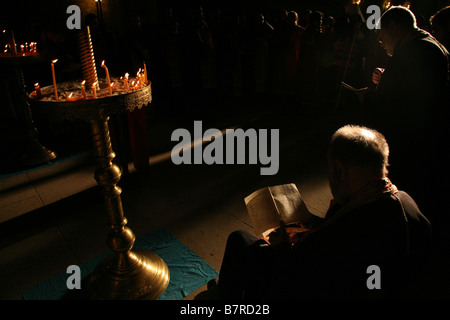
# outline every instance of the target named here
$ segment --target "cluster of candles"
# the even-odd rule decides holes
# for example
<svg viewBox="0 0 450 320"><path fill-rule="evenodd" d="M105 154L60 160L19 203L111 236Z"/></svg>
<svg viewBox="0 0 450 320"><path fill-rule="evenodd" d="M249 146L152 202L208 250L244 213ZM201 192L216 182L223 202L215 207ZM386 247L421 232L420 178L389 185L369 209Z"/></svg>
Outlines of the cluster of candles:
<svg viewBox="0 0 450 320"><path fill-rule="evenodd" d="M135 79L130 82L132 83L129 83L129 75L127 72L124 77L120 77L120 80L123 80L125 83L126 90L134 90L141 89L143 85L146 85L148 81L147 76L147 71L145 63L144 64L144 69L140 68L137 73Z"/></svg>
<svg viewBox="0 0 450 320"><path fill-rule="evenodd" d="M19 54L26 55L27 53L29 54L33 54L37 53L37 46L36 48L37 43L35 42L29 42L31 43L27 43L20 45L20 49L21 50L17 51L17 46L18 45L14 44L16 46L15 50L11 50L11 46L8 44L5 45L4 53L6 54L16 52L15 54Z"/></svg>
<svg viewBox="0 0 450 320"><path fill-rule="evenodd" d="M13 54L15 55L20 54L26 56L24 55L36 54L37 52L37 44L36 42L32 42L23 44L18 47L15 41L14 34L12 30L10 33L9 39L8 41L7 31L3 29L3 35L7 43L8 44L5 44L4 54ZM19 51L17 50L19 47Z"/></svg>
<svg viewBox="0 0 450 320"><path fill-rule="evenodd" d="M147 72L146 64L144 62L144 68L140 68L136 75L135 79L130 79L127 72L124 77L119 77L124 83L124 87L126 91L130 91L137 90L142 88L148 83ZM108 82L109 95L113 95L113 89L115 89L114 82L111 82L111 80L107 66L105 65L105 61L102 61L101 67L105 69L107 84ZM51 61L52 78L54 94L55 100L58 101L58 95L56 83L55 70L54 64L59 60L57 59ZM98 82L94 82L91 87L93 98L96 99L97 97L97 90L99 90ZM81 99L87 99L86 98L86 90L85 86L86 82L84 79L81 83ZM34 83L35 94L37 97L41 97L42 93L40 89L39 83ZM79 97L74 97L72 92L70 95L66 97L66 101L75 101L80 99Z"/></svg>

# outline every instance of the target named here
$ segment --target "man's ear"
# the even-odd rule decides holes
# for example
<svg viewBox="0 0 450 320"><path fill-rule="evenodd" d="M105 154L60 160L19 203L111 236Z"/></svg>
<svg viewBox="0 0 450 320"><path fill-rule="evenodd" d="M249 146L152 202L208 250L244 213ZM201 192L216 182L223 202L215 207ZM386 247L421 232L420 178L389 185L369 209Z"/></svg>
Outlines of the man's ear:
<svg viewBox="0 0 450 320"><path fill-rule="evenodd" d="M335 161L336 165L336 173L339 178L341 181L346 179L348 176L348 166L340 160L336 159Z"/></svg>

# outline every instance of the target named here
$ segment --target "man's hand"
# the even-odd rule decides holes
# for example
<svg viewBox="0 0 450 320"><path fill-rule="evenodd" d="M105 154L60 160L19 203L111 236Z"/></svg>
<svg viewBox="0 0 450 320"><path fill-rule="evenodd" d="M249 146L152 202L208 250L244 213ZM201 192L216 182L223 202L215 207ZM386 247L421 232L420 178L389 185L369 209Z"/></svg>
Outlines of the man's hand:
<svg viewBox="0 0 450 320"><path fill-rule="evenodd" d="M280 223L280 228L277 229L269 234L269 242L271 246L276 246L283 243L288 243L289 241L289 237L286 231L286 226L283 220L281 220Z"/></svg>
<svg viewBox="0 0 450 320"><path fill-rule="evenodd" d="M383 73L384 73L385 69L383 68L376 68L373 72L372 76L372 80L377 86L380 81Z"/></svg>

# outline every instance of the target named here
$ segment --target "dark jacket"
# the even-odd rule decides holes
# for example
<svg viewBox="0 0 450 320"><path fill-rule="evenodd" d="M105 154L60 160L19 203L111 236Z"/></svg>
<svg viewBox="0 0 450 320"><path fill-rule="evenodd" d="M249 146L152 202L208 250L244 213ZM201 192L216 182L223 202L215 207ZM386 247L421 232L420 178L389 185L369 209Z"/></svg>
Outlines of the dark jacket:
<svg viewBox="0 0 450 320"><path fill-rule="evenodd" d="M281 277L291 273L293 279L284 287L273 292L286 292L284 298L305 297L350 298L390 297L409 294L412 279L417 276L429 248L431 227L429 222L422 214L412 198L404 192L400 191L394 195L387 194L377 201L355 208L335 218L331 218L341 209L337 206L330 208L324 226L313 232L293 247L287 261L278 260L284 266L289 266L289 270L283 270ZM372 273L368 271L368 267L374 265L380 268L381 289L369 289L366 283ZM279 285L287 281L278 281ZM287 257L284 253L279 257Z"/></svg>
<svg viewBox="0 0 450 320"><path fill-rule="evenodd" d="M432 198L445 199L440 195L436 196L433 186L438 185L449 178L449 173L446 168L449 158L446 146L450 137L448 126L450 108L449 93L449 54L445 48L427 32L417 29L410 34L394 48L394 52L369 103L366 107L366 118L365 125L376 129L385 135L390 147L390 175L399 187L409 193L416 201L428 217L434 212L444 204L435 201L429 202ZM448 193L447 187L441 194Z"/></svg>
<svg viewBox="0 0 450 320"><path fill-rule="evenodd" d="M376 127L383 131L401 130L417 130L417 126L429 128L434 122L447 112L448 104L444 104L444 99L448 98L449 70L449 53L438 41L427 32L417 29L396 45L394 52L387 65L376 90L370 112Z"/></svg>

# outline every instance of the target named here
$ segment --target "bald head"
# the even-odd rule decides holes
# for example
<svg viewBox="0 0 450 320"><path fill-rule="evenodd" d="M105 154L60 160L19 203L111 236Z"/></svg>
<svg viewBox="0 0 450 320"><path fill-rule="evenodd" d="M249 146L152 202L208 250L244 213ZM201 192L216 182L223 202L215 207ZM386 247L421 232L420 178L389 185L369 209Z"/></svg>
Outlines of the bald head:
<svg viewBox="0 0 450 320"><path fill-rule="evenodd" d="M389 147L383 135L375 130L360 126L348 125L337 130L332 136L329 148L329 158L334 161L338 160L346 164L350 165L357 170L364 170L373 174L383 177L387 175L387 171L389 151Z"/></svg>

